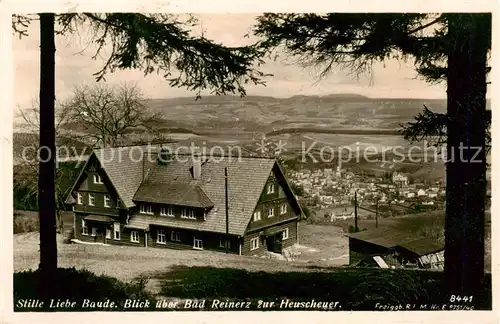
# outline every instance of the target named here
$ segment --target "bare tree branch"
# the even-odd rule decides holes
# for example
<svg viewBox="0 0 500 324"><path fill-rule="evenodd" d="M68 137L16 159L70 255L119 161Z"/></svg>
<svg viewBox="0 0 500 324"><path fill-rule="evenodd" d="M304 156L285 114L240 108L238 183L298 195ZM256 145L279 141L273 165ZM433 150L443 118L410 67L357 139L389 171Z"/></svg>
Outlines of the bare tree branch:
<svg viewBox="0 0 500 324"><path fill-rule="evenodd" d="M100 84L92 86L81 86L75 88L71 99L64 104L71 115L71 123L65 127L72 127L77 124L82 130L83 136L93 140L93 145L102 147L115 146L126 140L128 132L134 129L139 128L154 135L155 132L151 125L154 120L160 117L160 113L150 113L144 103L144 96L138 86L134 84L123 83L118 86L109 86L105 84Z"/></svg>

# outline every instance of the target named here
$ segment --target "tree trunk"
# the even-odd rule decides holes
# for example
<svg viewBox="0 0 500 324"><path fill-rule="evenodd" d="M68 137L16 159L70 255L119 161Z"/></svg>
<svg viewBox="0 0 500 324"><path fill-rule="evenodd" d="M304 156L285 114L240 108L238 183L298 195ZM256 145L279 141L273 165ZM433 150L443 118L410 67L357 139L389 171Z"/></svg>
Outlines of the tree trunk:
<svg viewBox="0 0 500 324"><path fill-rule="evenodd" d="M40 143L40 154L38 188L40 227L40 261L39 268L41 276L40 295L45 298L50 297L50 293L53 286L57 281L56 275L57 265L56 220L55 177L55 114L54 110L55 106L55 52L54 29L54 13L41 13L40 15Z"/></svg>
<svg viewBox="0 0 500 324"><path fill-rule="evenodd" d="M486 182L485 127L486 107L486 73L488 44L491 33L491 15L487 14L449 14L448 33L451 44L448 56L448 74L447 105L449 120L447 127L446 207L445 236L445 276L447 293L464 296L474 295L480 287L484 274L484 229Z"/></svg>

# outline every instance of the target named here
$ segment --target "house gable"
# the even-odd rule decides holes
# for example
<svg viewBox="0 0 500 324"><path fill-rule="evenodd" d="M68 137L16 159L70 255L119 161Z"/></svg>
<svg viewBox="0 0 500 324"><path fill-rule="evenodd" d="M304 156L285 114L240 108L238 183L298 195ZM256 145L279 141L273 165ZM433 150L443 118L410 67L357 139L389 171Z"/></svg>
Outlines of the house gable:
<svg viewBox="0 0 500 324"><path fill-rule="evenodd" d="M123 207L121 203L121 199L118 193L114 187L105 170L101 165L95 154L91 154L88 159L85 165L82 169L71 190L68 197L67 202L71 202L75 207L75 211L88 212L99 212L115 214L118 213L116 209ZM92 207L89 203L89 194L93 195L94 203ZM78 204L78 197L77 193L80 193L83 200L82 204ZM109 207L105 207L105 199ZM109 200L105 198L105 196L109 197Z"/></svg>

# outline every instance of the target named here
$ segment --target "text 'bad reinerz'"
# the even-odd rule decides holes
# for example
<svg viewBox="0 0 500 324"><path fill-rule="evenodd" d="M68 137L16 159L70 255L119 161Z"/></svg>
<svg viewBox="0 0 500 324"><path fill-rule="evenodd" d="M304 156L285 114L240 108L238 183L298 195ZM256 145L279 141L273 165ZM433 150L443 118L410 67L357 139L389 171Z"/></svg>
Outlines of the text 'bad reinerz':
<svg viewBox="0 0 500 324"><path fill-rule="evenodd" d="M309 301L296 301L285 299L274 301L265 301L261 300L255 301L244 301L224 300L214 299L207 302L206 300L188 300L190 299L184 301L183 308L188 309L200 309L207 308L213 310L251 309L308 309L337 310L341 309L340 303L331 301L329 302L311 300Z"/></svg>
<svg viewBox="0 0 500 324"><path fill-rule="evenodd" d="M213 299L208 300L202 299L169 300L163 299L152 302L146 299L127 299L120 302L116 302L108 299L103 301L101 300L97 301L86 299L79 302L68 299L51 299L46 306L45 302L37 299L18 299L15 305L16 309L33 309L46 307L56 309L77 309L100 310L130 310L153 309L162 310L175 309L194 310L198 309L213 310L235 310L239 309L268 310L274 310L278 309L289 310L338 310L343 309L338 301L315 301L317 300L300 301L285 299L281 299L273 301L255 300L250 301Z"/></svg>

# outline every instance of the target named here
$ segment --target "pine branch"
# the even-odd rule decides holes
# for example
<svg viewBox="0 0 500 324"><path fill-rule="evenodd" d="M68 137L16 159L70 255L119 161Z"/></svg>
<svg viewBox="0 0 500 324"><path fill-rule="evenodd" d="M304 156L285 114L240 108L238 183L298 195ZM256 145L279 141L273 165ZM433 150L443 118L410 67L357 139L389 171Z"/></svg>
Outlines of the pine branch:
<svg viewBox="0 0 500 324"><path fill-rule="evenodd" d="M262 54L258 48L250 46L229 48L215 43L202 37L191 37L181 22L173 20L167 15L118 14L102 14L84 13L81 18L83 22L91 23L94 33L93 42L99 45L96 55L100 54L106 44L111 44L112 49L102 69L94 74L98 81L103 79L108 72L112 72L116 69L138 68L143 70L146 75L154 72L161 73L171 86L182 87L195 91L199 96L202 90L210 89L214 94L238 93L245 95L244 85L250 83L264 85L263 77L267 76L254 68L262 63L261 58Z"/></svg>

